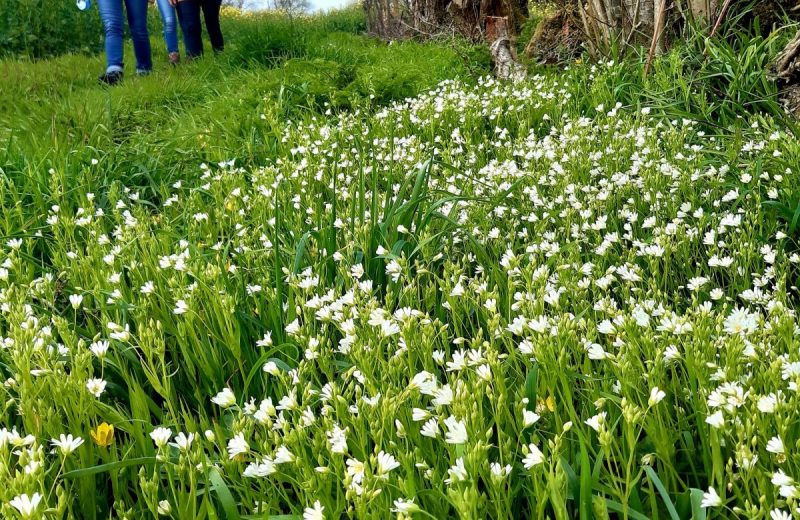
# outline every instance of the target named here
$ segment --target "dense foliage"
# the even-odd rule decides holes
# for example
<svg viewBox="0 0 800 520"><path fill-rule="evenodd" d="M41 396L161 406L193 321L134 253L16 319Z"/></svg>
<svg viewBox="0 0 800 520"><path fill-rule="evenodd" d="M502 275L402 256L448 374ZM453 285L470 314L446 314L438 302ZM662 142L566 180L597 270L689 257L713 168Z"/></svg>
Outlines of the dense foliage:
<svg viewBox="0 0 800 520"><path fill-rule="evenodd" d="M747 112L748 97L736 98L716 112L707 109L719 84L740 79L713 74L713 83L688 70L678 51L659 59L646 79L640 62L577 64L557 73L542 71L515 85L471 77L462 58L482 55L459 44L382 43L359 36L359 16L347 12L312 19L228 18L229 50L174 70L162 63L155 73L107 91L94 84L100 57L70 55L38 63L7 61L0 64L0 337L0 512L3 518L340 518L793 518L799 505L798 396L800 353L796 321L798 264L797 229L800 146L779 119Z"/></svg>

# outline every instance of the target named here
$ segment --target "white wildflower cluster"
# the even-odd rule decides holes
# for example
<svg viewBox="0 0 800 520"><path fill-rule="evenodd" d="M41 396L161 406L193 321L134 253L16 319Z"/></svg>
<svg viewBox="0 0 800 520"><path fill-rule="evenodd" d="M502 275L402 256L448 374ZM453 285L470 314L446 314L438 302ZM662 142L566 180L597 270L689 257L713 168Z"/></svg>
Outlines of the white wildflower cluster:
<svg viewBox="0 0 800 520"><path fill-rule="evenodd" d="M486 78L473 87L454 82L372 114L356 113L286 125L280 144L286 152L263 168L245 169L232 162L202 166L196 177L172 186L156 211L133 190L113 190L102 208L93 196L42 216L47 219L52 267L30 262L31 239L13 240L0 251L0 349L7 409L0 432L4 510L31 517L47 507L65 507L48 486L78 486L58 469L94 464L120 457L146 457L141 474L128 487L141 487L141 505L154 514L196 514L212 489L264 514L296 514L307 518L411 516L421 510L434 517L507 518L517 513L514 497L523 495L531 516L547 517L580 466L583 449L601 489L643 485L643 466L655 469L674 495L690 493L702 507L727 508L742 518L791 518L800 503L797 414L800 355L795 309L798 255L762 202L785 189L794 167L775 151L790 146L788 136L752 127L734 155L690 121L657 120L621 106L584 111L557 79L538 77L511 86ZM100 422L116 423L117 435L92 431L93 443L83 441Z"/></svg>

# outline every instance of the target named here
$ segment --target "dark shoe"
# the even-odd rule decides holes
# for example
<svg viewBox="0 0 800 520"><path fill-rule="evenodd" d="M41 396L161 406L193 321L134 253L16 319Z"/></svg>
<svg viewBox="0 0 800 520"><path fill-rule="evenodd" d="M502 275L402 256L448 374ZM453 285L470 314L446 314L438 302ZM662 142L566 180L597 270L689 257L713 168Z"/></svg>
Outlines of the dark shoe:
<svg viewBox="0 0 800 520"><path fill-rule="evenodd" d="M105 73L99 77L99 82L107 85L112 86L117 84L121 82L123 78L123 71L112 71Z"/></svg>
<svg viewBox="0 0 800 520"><path fill-rule="evenodd" d="M151 74L152 70L148 69L137 69L136 71L136 75L141 77L143 76L147 76Z"/></svg>
<svg viewBox="0 0 800 520"><path fill-rule="evenodd" d="M180 54L177 52L170 52L168 56L169 62L169 63L173 65L177 65L180 61Z"/></svg>

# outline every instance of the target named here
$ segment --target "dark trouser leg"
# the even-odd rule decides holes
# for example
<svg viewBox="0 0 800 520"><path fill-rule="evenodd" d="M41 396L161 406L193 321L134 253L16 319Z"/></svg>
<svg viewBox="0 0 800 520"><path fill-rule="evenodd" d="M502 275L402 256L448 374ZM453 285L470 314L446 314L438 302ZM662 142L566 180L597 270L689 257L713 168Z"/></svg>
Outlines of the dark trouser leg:
<svg viewBox="0 0 800 520"><path fill-rule="evenodd" d="M206 30L208 34L212 47L215 52L221 52L224 48L224 41L220 26L220 16L221 0L200 0L205 21Z"/></svg>
<svg viewBox="0 0 800 520"><path fill-rule="evenodd" d="M201 56L203 54L202 33L202 28L200 18L200 4L198 0L184 0L176 3L176 10L179 22L183 33L183 37L186 50L186 54L189 58Z"/></svg>

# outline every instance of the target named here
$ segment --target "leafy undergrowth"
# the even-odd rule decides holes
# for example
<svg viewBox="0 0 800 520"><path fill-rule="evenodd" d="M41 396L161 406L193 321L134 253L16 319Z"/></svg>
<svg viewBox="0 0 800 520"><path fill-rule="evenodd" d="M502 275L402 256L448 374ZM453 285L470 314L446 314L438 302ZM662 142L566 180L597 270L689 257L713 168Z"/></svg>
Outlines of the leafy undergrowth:
<svg viewBox="0 0 800 520"><path fill-rule="evenodd" d="M616 104L615 81L631 71L626 63L585 66L511 85L489 79L440 81L460 62L449 49L410 43L387 46L342 33L328 33L314 52L273 62L209 60L102 91L79 77L97 62L76 56L53 60L50 73L34 73L41 64L6 63L3 67L31 72L9 86L24 105L4 96L1 112L7 133L0 216L0 370L4 381L0 428L0 515L49 517L300 518L791 518L797 507L800 461L796 453L800 364L796 320L797 249L793 205L800 145L766 116L716 134L692 120L663 118L646 107Z"/></svg>

